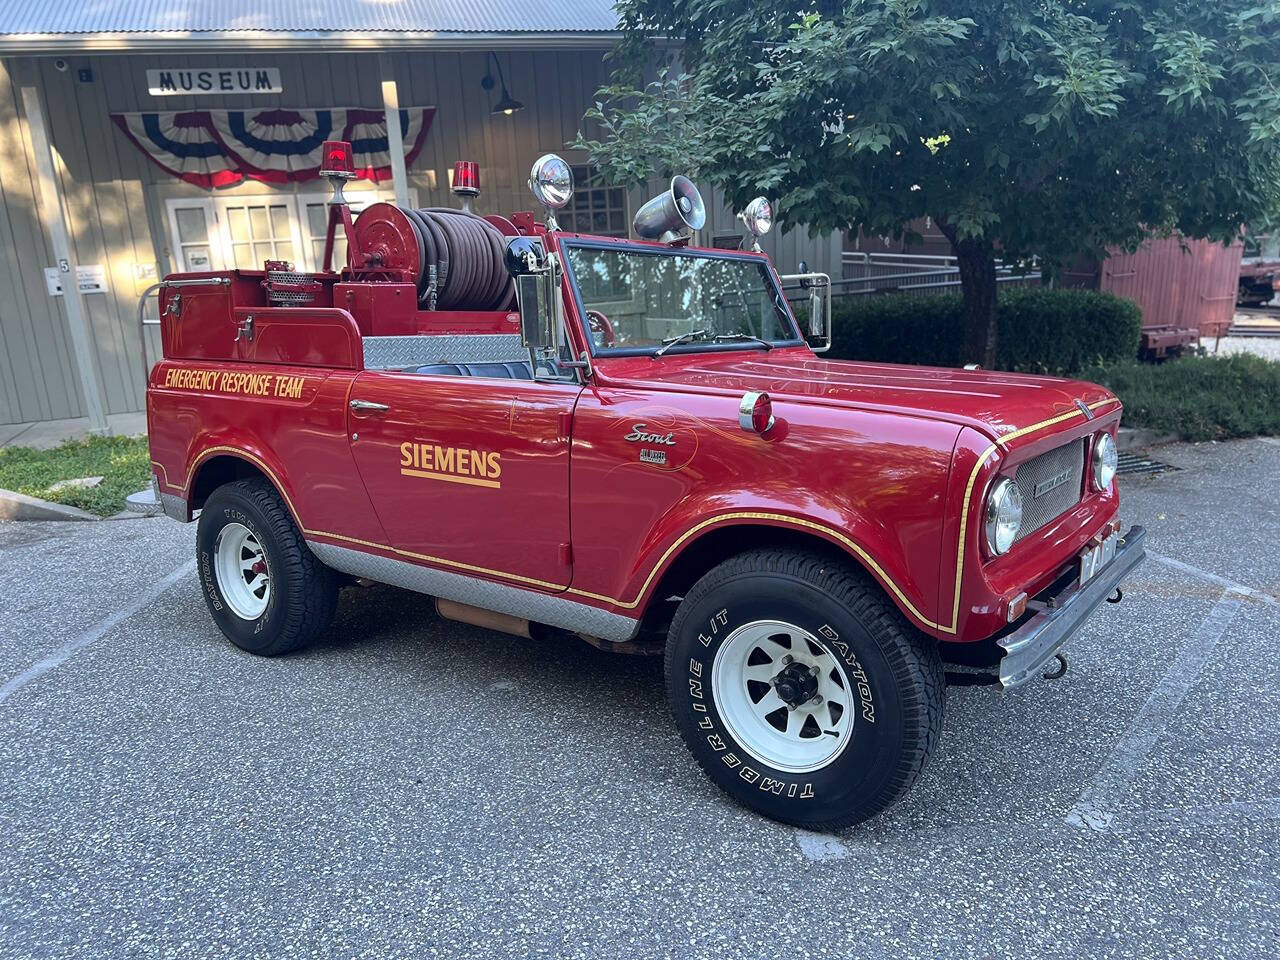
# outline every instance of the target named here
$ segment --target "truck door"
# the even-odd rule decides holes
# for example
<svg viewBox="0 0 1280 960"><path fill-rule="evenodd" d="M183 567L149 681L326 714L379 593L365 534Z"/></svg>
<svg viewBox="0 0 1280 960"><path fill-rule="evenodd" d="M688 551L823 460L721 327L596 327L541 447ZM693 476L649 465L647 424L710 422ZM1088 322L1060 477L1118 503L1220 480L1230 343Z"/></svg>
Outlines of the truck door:
<svg viewBox="0 0 1280 960"><path fill-rule="evenodd" d="M494 377L366 371L358 375L348 396L347 433L360 474L388 537L403 559L521 586L562 591L570 583L569 464L571 419L581 385Z"/></svg>

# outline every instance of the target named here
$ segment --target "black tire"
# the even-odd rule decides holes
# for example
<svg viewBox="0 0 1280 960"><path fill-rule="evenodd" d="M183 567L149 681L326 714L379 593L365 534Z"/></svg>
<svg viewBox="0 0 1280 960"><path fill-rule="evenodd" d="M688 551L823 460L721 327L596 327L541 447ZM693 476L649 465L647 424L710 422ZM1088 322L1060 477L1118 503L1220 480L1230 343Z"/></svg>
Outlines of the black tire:
<svg viewBox="0 0 1280 960"><path fill-rule="evenodd" d="M874 581L852 563L795 550L759 550L732 557L706 574L685 596L668 633L665 667L668 700L677 726L688 747L711 779L738 801L774 820L821 831L837 830L868 819L900 799L915 782L941 734L945 700L944 673L937 642L911 627ZM739 626L771 620L793 624L808 633L841 665L853 688L846 699L857 706L845 744L825 766L799 774L773 767L736 738L721 713L712 676L717 655Z"/></svg>
<svg viewBox="0 0 1280 960"><path fill-rule="evenodd" d="M337 605L338 579L333 570L323 565L309 549L279 493L265 480L243 480L221 486L208 497L200 517L197 532L197 564L207 607L217 626L232 643L248 652L263 656L277 656L294 651L311 643L329 627ZM262 548L270 578L270 592L264 612L252 620L238 615L227 601L216 572L215 551L220 533L232 523L246 526Z"/></svg>

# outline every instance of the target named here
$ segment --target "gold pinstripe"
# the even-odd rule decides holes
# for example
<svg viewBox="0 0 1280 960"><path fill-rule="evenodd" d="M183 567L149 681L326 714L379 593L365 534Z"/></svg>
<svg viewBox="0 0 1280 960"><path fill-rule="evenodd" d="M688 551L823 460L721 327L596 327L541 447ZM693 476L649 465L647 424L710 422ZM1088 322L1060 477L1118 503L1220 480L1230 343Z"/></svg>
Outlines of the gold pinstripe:
<svg viewBox="0 0 1280 960"><path fill-rule="evenodd" d="M954 634L957 629L964 560L964 547L973 489L982 467L996 450L1016 439L1084 414L1077 409L1005 434L985 449L975 463L966 486L958 538L955 583L951 623L944 625L925 617L871 555L861 546L837 529L814 521L764 511L742 511L719 515L702 521L684 532L666 549L645 578L634 599L630 601L508 572L400 549L389 545L305 527L284 486L271 468L257 456L241 448L226 446L209 447L189 468L182 489L185 494L196 467L214 453L225 452L251 460L269 476L283 497L304 535L325 538L371 548L411 559L577 596L629 610L636 608L666 563L681 545L709 526L739 520L762 520L819 532L838 542L859 557L889 589L917 621L938 632ZM1113 397L1086 405L1091 410L1118 401ZM163 471L163 465L152 461Z"/></svg>

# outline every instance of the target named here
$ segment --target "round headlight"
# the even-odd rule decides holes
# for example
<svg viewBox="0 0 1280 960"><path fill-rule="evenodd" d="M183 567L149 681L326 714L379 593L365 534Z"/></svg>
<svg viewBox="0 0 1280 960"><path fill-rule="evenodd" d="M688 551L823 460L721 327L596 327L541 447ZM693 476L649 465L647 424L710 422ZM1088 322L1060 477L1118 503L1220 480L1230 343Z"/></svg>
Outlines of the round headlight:
<svg viewBox="0 0 1280 960"><path fill-rule="evenodd" d="M531 170L529 181L529 187L535 198L540 204L549 209L556 210L563 208L571 199L573 192L573 179L572 170L564 159L554 154L546 154L536 160Z"/></svg>
<svg viewBox="0 0 1280 960"><path fill-rule="evenodd" d="M1095 486L1098 490L1104 491L1108 489L1114 479L1118 464L1118 456L1116 444L1111 434L1107 433L1100 433L1095 441L1092 459L1092 475Z"/></svg>
<svg viewBox="0 0 1280 960"><path fill-rule="evenodd" d="M758 238L769 232L773 224L774 217L771 205L766 197L757 197L750 202L740 216L748 230L753 236Z"/></svg>
<svg viewBox="0 0 1280 960"><path fill-rule="evenodd" d="M1013 480L1007 477L999 480L992 488L988 497L985 516L985 525L987 544L993 555L1000 555L1006 553L1012 545L1020 529L1022 518L1022 496Z"/></svg>

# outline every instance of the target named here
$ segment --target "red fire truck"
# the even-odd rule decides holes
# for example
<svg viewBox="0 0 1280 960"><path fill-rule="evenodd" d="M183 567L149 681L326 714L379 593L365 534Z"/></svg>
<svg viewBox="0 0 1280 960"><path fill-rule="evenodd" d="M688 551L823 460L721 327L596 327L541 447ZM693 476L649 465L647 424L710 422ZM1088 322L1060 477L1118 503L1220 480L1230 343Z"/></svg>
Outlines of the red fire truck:
<svg viewBox="0 0 1280 960"><path fill-rule="evenodd" d="M741 217L754 242L745 250L695 248L689 235L706 221L702 197L683 176L636 213L633 240L568 233L555 220L574 189L569 165L553 154L535 162L529 184L546 217L474 214L478 170L462 162L453 176L463 209L415 210L375 203L353 220L342 198L342 179L353 172L349 145L326 144L325 172L336 183L323 272L299 274L288 265L168 276L161 296L163 357L150 373L148 412L154 478L166 514L185 523L198 516L197 559L206 605L226 637L249 653L274 656L301 648L327 629L343 587L372 580L433 595L441 616L519 635L579 637L611 651L663 651L670 710L695 759L727 793L771 818L824 830L849 825L880 812L909 789L941 735L947 663L963 664L965 677L1009 687L1066 670L1060 648L1143 557L1143 528L1120 531L1115 470L1120 402L1097 384L1008 373L824 361L831 333L827 282L814 273L782 281L757 243L774 219L767 200L755 200ZM345 240L345 266L329 268L337 241Z"/></svg>

